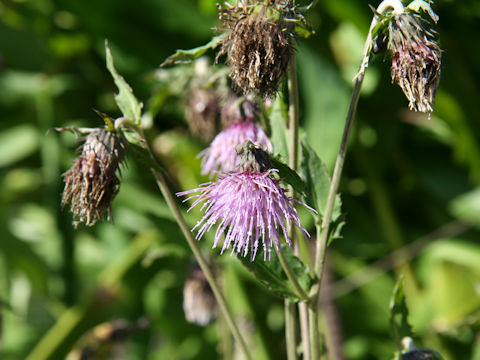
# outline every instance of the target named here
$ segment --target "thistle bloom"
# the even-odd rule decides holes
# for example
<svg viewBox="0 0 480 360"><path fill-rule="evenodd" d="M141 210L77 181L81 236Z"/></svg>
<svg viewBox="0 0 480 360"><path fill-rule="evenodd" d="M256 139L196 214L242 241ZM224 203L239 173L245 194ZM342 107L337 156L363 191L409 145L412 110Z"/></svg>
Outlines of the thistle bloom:
<svg viewBox="0 0 480 360"><path fill-rule="evenodd" d="M251 92L267 97L273 95L277 90L280 80L284 77L287 68L292 58L293 51L292 40L294 36L292 24L287 21L288 17L295 18L294 8L286 1L274 0L261 3L257 1L248 0L246 1L239 1L236 7L220 8L220 18L224 23L226 30L226 37L219 54L227 54L227 63L230 67L230 75L236 87L242 90L244 94Z"/></svg>
<svg viewBox="0 0 480 360"><path fill-rule="evenodd" d="M121 134L103 128L99 128L90 133L86 138L83 146L81 155L77 158L72 168L63 174L65 185L62 197L62 207L71 202L70 209L74 216L74 225L76 226L83 221L87 226L93 226L96 222L104 217L104 213L107 212L107 218L111 221L111 204L119 189L120 181L117 174L125 154L125 141Z"/></svg>
<svg viewBox="0 0 480 360"><path fill-rule="evenodd" d="M248 170L243 172L223 175L218 181L204 184L196 189L177 193L177 197L198 193L189 197L185 201L196 198L189 210L202 203L201 209L205 211L205 214L192 230L199 228L196 238L199 239L217 223L213 247L216 247L221 237L225 234L225 238L221 252L231 247L232 254L236 252L245 257L250 250L250 258L252 262L256 255L261 240L264 251L264 259L270 258L272 246L280 247L280 231L288 244L292 245L288 232L290 226L295 225L303 232L304 236L309 236L308 232L302 226L296 210L293 204L294 200L285 194L285 190L280 187L277 179L273 179L270 174L277 170L272 169L262 173L252 172Z"/></svg>
<svg viewBox="0 0 480 360"><path fill-rule="evenodd" d="M218 171L226 172L237 171L239 166L240 158L237 153L236 148L247 141L250 141L265 151L272 152L273 148L271 143L264 131L256 123L249 121L237 123L231 125L225 130L219 133L208 147L198 155L202 157L202 174L212 174Z"/></svg>
<svg viewBox="0 0 480 360"><path fill-rule="evenodd" d="M441 51L437 43L433 39L433 32L424 29L422 22L424 20L417 14L406 12L398 15L395 15L389 24L389 37L388 48L392 54L392 65L391 72L392 82L396 82L401 88L409 101L409 108L412 110L431 113L433 110L433 104L440 78L441 58Z"/></svg>

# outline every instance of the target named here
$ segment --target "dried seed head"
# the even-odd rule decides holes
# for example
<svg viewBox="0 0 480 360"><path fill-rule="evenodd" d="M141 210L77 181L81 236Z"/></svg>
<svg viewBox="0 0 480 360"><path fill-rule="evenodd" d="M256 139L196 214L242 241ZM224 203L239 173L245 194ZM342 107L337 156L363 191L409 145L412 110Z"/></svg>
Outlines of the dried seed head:
<svg viewBox="0 0 480 360"><path fill-rule="evenodd" d="M294 8L286 1L272 0L261 3L257 1L248 0L243 2L239 1L237 7L224 9L220 7L220 18L224 23L226 30L226 37L218 56L227 54L227 63L230 67L230 75L236 88L240 89L245 94L251 92L266 97L273 95L277 90L279 83L285 75L288 66L292 58L293 50L292 44L294 35L292 23L286 20L290 18L295 18Z"/></svg>
<svg viewBox="0 0 480 360"><path fill-rule="evenodd" d="M189 275L184 285L183 292L183 307L186 319L188 322L203 326L208 325L216 315L217 311L217 304L213 293L202 270L197 266Z"/></svg>
<svg viewBox="0 0 480 360"><path fill-rule="evenodd" d="M389 39L388 48L392 54L392 62L391 73L392 81L396 82L402 89L409 102L409 108L412 110L431 113L433 110L433 104L440 79L441 63L441 51L437 43L433 40L434 36L433 31L424 28L426 22L416 13L406 12L399 15L395 15L389 23Z"/></svg>
<svg viewBox="0 0 480 360"><path fill-rule="evenodd" d="M213 139L220 129L220 117L221 113L220 102L220 98L214 89L196 89L190 92L190 97L187 105L185 109L185 115L188 122L191 133L205 142L208 143Z"/></svg>
<svg viewBox="0 0 480 360"><path fill-rule="evenodd" d="M125 141L122 135L116 132L101 128L95 130L86 137L81 154L75 161L74 165L63 175L65 186L62 196L62 207L71 202L70 209L74 217L74 225L76 226L83 221L87 226L91 226L103 218L106 211L108 220L111 220L111 204L119 189L120 181L117 174L125 154Z"/></svg>

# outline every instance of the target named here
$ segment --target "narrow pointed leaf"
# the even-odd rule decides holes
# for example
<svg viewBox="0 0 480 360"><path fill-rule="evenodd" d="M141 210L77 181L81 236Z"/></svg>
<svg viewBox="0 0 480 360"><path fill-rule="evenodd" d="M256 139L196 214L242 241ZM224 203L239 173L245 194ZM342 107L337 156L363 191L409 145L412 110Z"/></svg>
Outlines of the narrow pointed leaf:
<svg viewBox="0 0 480 360"><path fill-rule="evenodd" d="M106 64L107 68L111 74L118 89L119 89L119 93L115 95L116 102L124 117L138 125L142 124L141 123L141 111L144 104L140 103L134 95L132 89L121 75L119 75L114 66L113 58L110 50L108 46L108 42L106 40L105 44L106 54Z"/></svg>
<svg viewBox="0 0 480 360"><path fill-rule="evenodd" d="M198 58L207 52L208 50L217 48L223 41L224 36L223 34L214 37L206 44L192 49L186 50L179 49L172 55L167 58L160 66L163 67L169 65L183 64L188 63Z"/></svg>

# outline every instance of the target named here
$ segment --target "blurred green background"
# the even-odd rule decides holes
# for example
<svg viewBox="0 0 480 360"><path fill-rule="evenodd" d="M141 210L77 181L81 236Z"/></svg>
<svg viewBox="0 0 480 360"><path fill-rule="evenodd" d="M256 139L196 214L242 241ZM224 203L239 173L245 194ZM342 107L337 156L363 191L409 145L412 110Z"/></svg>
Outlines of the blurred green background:
<svg viewBox="0 0 480 360"><path fill-rule="evenodd" d="M72 134L48 132L51 127L76 125L94 127L103 124L91 108L117 116L113 81L105 68L104 40L108 38L118 71L123 74L147 109L158 106L150 100L154 92L163 99L155 114L150 135L178 190L193 188L206 179L200 177L197 154L205 146L187 134L181 99L158 87L153 74L161 62L178 48L186 49L206 44L218 24L215 0L118 0L114 1L46 0L1 0L0 7L0 359L63 359L72 348L82 348L79 338L101 322L125 319L133 324L147 316L150 326L137 328L118 342L94 340L105 348L95 358L134 359L205 359L218 357L219 337L226 332L221 321L203 328L185 322L182 307L182 288L193 258L146 168L129 159L118 196L114 202L114 224L104 222L92 228L73 229L69 212L60 209L61 174L71 166L78 142ZM432 118L407 111L407 102L398 86L391 84L388 56L377 55L368 69L341 188L346 223L342 237L329 247L329 274L324 307L325 325L334 335L330 343L342 349L345 359L390 359L396 349L389 328L388 302L398 273L407 274L407 300L417 345L434 348L451 360L480 359L480 121L480 46L480 2L476 0L436 0L434 8L441 20L436 27L443 52L443 73ZM317 34L298 43L298 66L301 102L301 124L305 135L329 168L333 167L355 74L372 14L368 6L379 3L355 0L321 0L307 18ZM234 258L209 250L211 242L207 237L201 244L222 268L226 294L259 359L284 358L283 301L265 292ZM187 216L192 225L198 220L198 211Z"/></svg>

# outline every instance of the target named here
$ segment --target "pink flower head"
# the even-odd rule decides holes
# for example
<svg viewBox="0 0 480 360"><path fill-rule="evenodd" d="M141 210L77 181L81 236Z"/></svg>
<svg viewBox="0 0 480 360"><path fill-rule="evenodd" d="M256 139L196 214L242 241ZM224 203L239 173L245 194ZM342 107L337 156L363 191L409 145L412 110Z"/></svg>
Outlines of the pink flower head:
<svg viewBox="0 0 480 360"><path fill-rule="evenodd" d="M306 237L310 235L301 224L297 212L293 204L294 200L286 195L284 190L278 184L279 180L271 178L271 173L276 170L272 169L262 173L258 173L246 171L241 173L225 174L215 182L208 182L195 189L178 193L177 196L181 196L198 193L187 198L184 202L192 198L196 198L189 210L201 203L205 214L192 230L199 228L196 238L199 239L216 224L218 224L215 235L213 247L216 247L221 237L225 234L225 238L221 252L230 247L233 243L232 254L235 252L245 257L250 250L250 259L254 260L261 239L264 250L264 259L270 258L272 245L278 248L280 244L280 231L282 232L287 244L291 246L288 230L294 223Z"/></svg>
<svg viewBox="0 0 480 360"><path fill-rule="evenodd" d="M273 148L271 143L263 129L253 122L248 121L244 122L231 124L226 130L219 133L208 147L198 155L202 158L202 175L210 174L212 176L216 171L229 172L238 171L240 158L236 150L237 146L249 141L268 152L272 152Z"/></svg>

